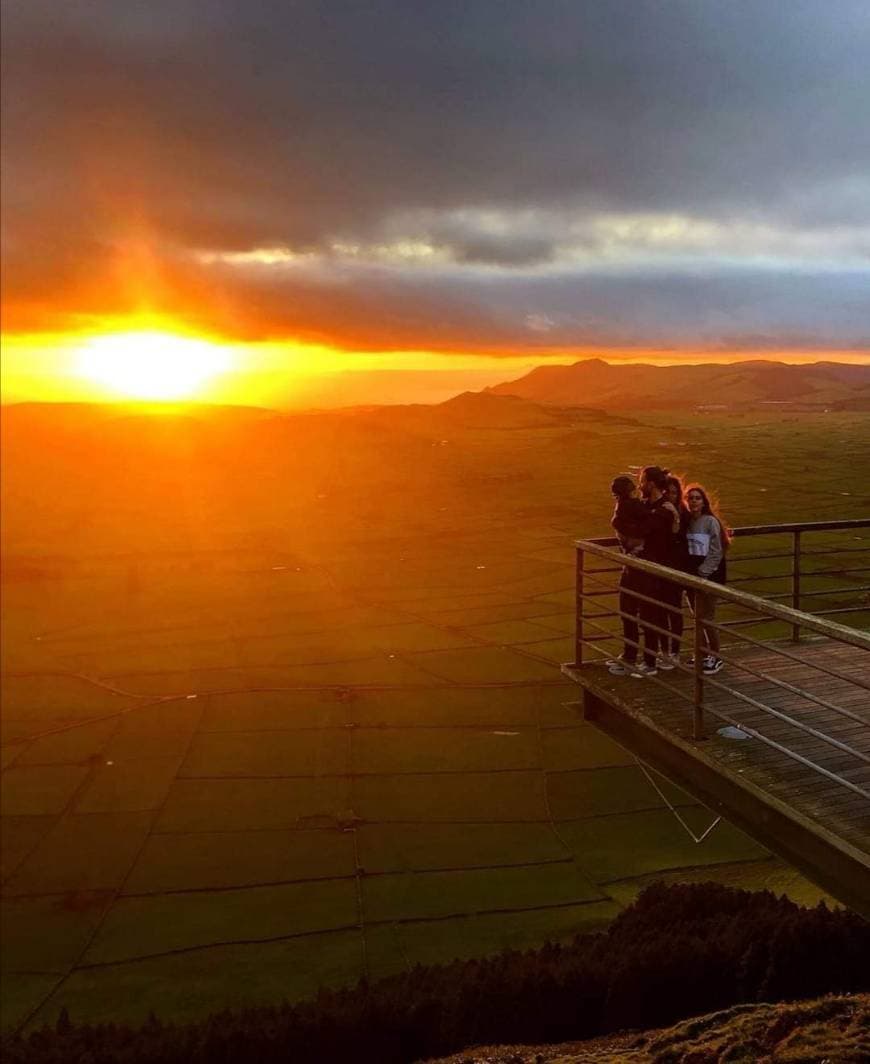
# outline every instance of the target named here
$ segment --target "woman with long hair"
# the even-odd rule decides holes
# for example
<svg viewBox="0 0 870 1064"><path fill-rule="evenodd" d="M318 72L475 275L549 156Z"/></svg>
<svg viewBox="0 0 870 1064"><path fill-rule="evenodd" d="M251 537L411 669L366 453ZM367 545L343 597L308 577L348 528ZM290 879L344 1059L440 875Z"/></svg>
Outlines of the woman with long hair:
<svg viewBox="0 0 870 1064"><path fill-rule="evenodd" d="M688 553L688 571L699 577L724 585L727 579L726 552L730 543L730 532L718 513L716 506L703 486L693 483L686 490L686 500L689 516L686 528L686 538ZM703 663L703 672L708 675L717 673L725 665L719 656L720 646L719 632L716 628L708 627L707 622L715 621L716 596L698 590L688 595L696 624L701 624L703 637L707 650Z"/></svg>

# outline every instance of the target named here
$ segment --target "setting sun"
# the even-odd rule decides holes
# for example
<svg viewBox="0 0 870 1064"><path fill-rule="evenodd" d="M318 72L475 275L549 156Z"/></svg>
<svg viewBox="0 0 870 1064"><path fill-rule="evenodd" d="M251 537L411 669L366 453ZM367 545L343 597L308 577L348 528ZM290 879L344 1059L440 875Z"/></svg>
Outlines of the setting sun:
<svg viewBox="0 0 870 1064"><path fill-rule="evenodd" d="M95 337L84 342L77 353L76 368L79 375L120 395L138 399L159 400L173 400L189 398L213 378L231 368L231 353L208 341L157 331L133 331Z"/></svg>

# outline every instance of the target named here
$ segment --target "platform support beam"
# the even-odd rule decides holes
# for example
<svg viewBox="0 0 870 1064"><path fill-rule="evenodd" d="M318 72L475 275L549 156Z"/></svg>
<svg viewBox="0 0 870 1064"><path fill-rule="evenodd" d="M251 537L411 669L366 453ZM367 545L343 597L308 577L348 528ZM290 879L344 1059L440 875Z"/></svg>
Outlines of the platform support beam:
<svg viewBox="0 0 870 1064"><path fill-rule="evenodd" d="M763 846L796 868L824 890L870 921L870 857L813 825L741 776L736 777L709 762L705 756L679 740L607 701L586 687L583 702L585 719L647 765L660 773L712 811L722 816Z"/></svg>

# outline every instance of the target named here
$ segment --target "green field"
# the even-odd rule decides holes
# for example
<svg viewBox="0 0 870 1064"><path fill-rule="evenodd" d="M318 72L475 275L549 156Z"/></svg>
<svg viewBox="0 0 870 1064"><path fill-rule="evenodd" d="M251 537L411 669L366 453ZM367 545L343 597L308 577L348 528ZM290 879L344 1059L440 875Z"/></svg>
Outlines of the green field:
<svg viewBox="0 0 870 1064"><path fill-rule="evenodd" d="M648 460L670 465L717 488L732 525L867 516L870 499L860 471L870 467L868 415L674 414L624 419L582 411L458 423L423 409L214 424L166 424L156 439L135 424L108 442L87 411L63 428L65 444L33 454L33 425L13 425L4 488L4 691L2 729L3 1024L52 1022L63 1005L80 1020L197 1016L220 1007L298 998L323 985L373 978L411 966L566 938L609 921L652 878L716 878L750 887L767 886L811 902L820 892L727 824L696 846L629 756L582 721L557 664L572 657L573 537L608 533L610 477ZM832 591L830 603L856 604L836 588L864 581L870 542L851 535L811 544L851 547L853 574L809 578L805 589ZM749 590L784 592L782 561L737 559L760 548L743 540L735 546L732 573ZM671 800L698 829L711 815L663 782Z"/></svg>

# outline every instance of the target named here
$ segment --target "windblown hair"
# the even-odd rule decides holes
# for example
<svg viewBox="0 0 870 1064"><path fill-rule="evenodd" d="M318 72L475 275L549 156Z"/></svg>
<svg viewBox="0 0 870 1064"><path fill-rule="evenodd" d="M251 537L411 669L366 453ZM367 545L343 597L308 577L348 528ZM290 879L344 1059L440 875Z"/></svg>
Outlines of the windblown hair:
<svg viewBox="0 0 870 1064"><path fill-rule="evenodd" d="M640 475L640 480L647 480L654 484L660 491L665 492L667 487L669 471L658 466L647 466L642 469Z"/></svg>
<svg viewBox="0 0 870 1064"><path fill-rule="evenodd" d="M685 509L685 503L683 483L681 477L666 470L667 478L666 483L668 488L675 487L677 491L677 509L681 511Z"/></svg>
<svg viewBox="0 0 870 1064"><path fill-rule="evenodd" d="M710 494L701 484L691 483L685 487L685 498L693 491L700 493L703 501L702 514L715 517L721 528L721 536L724 549L728 549L733 538L733 533L722 517L719 508L718 499Z"/></svg>

